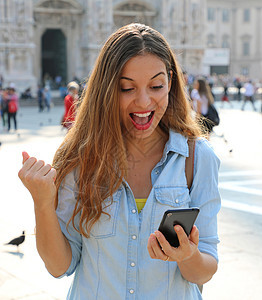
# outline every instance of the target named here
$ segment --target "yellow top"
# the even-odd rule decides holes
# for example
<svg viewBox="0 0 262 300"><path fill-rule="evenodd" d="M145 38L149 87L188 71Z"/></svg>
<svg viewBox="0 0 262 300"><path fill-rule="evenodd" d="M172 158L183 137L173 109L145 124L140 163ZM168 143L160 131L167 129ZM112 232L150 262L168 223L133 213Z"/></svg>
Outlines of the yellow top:
<svg viewBox="0 0 262 300"><path fill-rule="evenodd" d="M140 213L144 206L147 200L146 198L137 198L135 199L138 211L138 213Z"/></svg>

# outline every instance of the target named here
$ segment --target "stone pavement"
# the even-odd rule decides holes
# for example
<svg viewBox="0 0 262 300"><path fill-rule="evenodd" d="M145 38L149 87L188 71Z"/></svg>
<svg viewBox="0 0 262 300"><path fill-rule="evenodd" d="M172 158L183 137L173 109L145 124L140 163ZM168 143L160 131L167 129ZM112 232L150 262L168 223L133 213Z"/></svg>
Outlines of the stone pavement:
<svg viewBox="0 0 262 300"><path fill-rule="evenodd" d="M21 152L24 150L50 163L55 152L66 132L61 130L59 124L63 111L63 106L54 106L50 112L38 113L37 107L22 107L18 114L18 133L12 131L8 134L0 127L0 140L3 144L0 149L0 176L1 190L0 213L0 300L18 299L33 300L60 300L65 299L72 278L56 279L49 275L37 253L35 245L33 204L30 195L22 185L17 177L17 173L21 166ZM262 289L262 257L261 253L262 245L262 219L260 211L249 213L235 207L229 208L225 204L219 215L219 233L221 242L219 246L219 267L218 271L210 282L204 285L203 298L207 300L252 300L261 299ZM233 171L238 172L252 172L259 175L258 183L252 194L247 194L247 200L255 204L258 209L262 207L262 198L256 195L257 191L262 190L261 182L262 160L261 156L262 142L261 132L262 124L262 115L251 111L248 107L246 112L239 111L239 103L234 103L234 109L220 109L221 124L216 130L217 135L212 136L211 141L221 160L221 176ZM26 241L20 246L19 253L14 246L5 246L4 243L21 234L22 230L26 230ZM221 189L222 198L237 201L237 192ZM226 144L222 135L226 137L228 141ZM231 147L233 152L229 153Z"/></svg>

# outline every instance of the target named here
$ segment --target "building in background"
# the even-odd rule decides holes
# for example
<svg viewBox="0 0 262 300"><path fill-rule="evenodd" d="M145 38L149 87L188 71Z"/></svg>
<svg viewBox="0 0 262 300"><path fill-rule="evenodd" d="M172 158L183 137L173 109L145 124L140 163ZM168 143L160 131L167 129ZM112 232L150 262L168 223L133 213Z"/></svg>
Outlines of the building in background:
<svg viewBox="0 0 262 300"><path fill-rule="evenodd" d="M262 68L262 0L251 0L247 1L243 0L206 0L207 5L206 36L206 47L213 49L221 48L230 50L230 58L229 73L231 76L242 75L255 79L262 80L262 74L261 72Z"/></svg>
<svg viewBox="0 0 262 300"><path fill-rule="evenodd" d="M139 22L147 24L155 28L163 34L169 42L183 68L189 73L196 74L228 73L232 76L243 75L254 78L261 79L262 56L262 32L261 15L262 1L257 0L161 0L18 0L0 0L0 73L4 78L4 86L13 81L20 91L30 86L35 91L38 83L49 83L54 88L58 84L66 83L76 77L82 80L87 77L91 70L101 46L110 34L117 28L131 22Z"/></svg>

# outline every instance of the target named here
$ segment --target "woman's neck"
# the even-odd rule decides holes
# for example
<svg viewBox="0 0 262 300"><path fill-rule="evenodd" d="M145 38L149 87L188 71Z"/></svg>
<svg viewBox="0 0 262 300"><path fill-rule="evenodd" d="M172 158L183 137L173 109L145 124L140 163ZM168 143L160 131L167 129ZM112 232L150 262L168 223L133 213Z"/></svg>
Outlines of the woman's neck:
<svg viewBox="0 0 262 300"><path fill-rule="evenodd" d="M130 155L133 157L141 157L145 158L153 156L163 152L166 143L168 139L168 134L164 133L159 127L148 137L143 139L135 139L128 137L126 140L126 144L128 156Z"/></svg>

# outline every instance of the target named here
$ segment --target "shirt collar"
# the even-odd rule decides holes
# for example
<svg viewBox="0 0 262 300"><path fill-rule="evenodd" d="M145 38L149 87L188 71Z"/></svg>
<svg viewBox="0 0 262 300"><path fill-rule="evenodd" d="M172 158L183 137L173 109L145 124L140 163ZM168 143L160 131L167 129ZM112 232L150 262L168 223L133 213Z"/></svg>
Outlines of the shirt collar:
<svg viewBox="0 0 262 300"><path fill-rule="evenodd" d="M170 130L169 133L169 139L166 144L165 146L164 153L164 157L171 151L182 155L188 157L189 155L189 151L187 142L187 138L179 133L176 132L172 130Z"/></svg>

